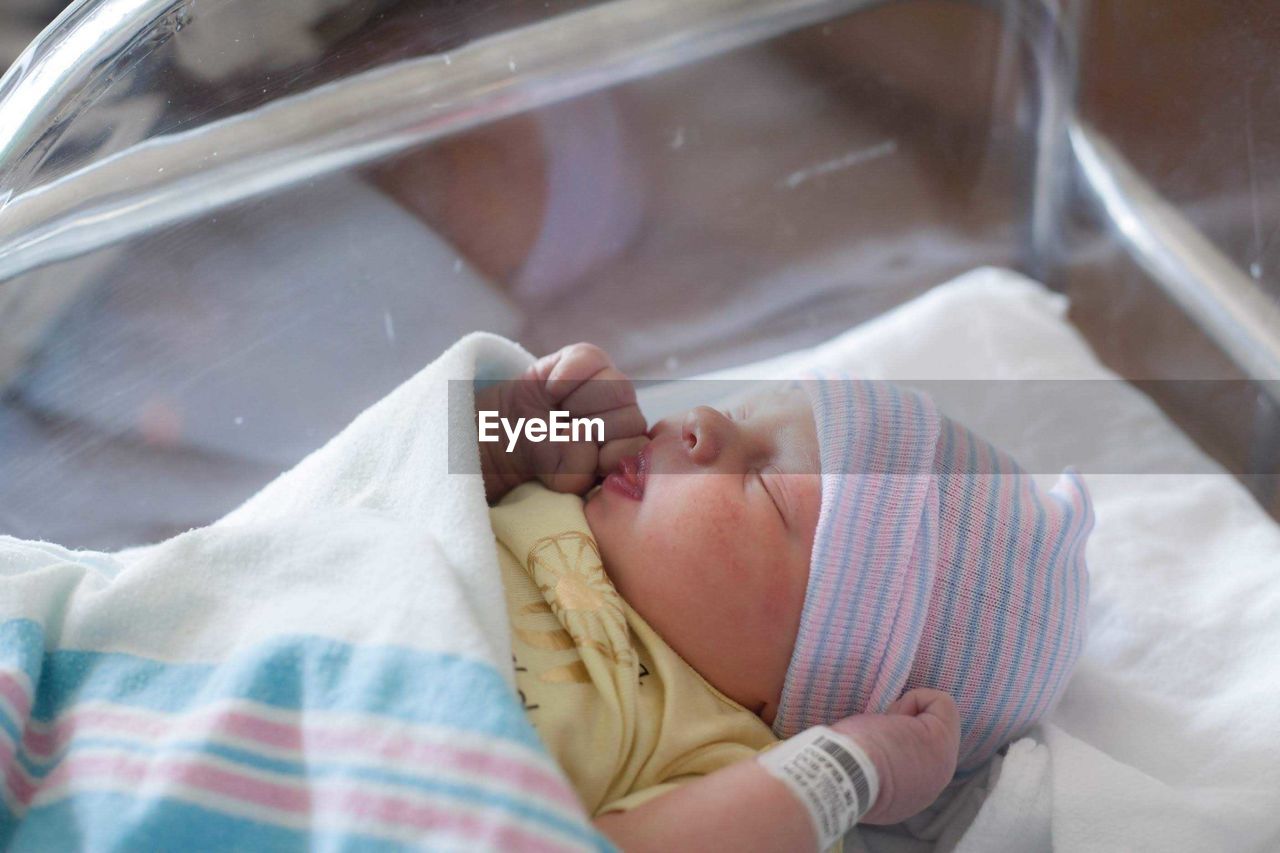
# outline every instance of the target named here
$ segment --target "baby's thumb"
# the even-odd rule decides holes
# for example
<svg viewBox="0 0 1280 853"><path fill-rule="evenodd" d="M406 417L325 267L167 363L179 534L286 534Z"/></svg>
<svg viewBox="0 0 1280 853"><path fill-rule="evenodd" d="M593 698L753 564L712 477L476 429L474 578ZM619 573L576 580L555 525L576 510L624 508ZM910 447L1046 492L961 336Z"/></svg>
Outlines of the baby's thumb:
<svg viewBox="0 0 1280 853"><path fill-rule="evenodd" d="M615 439L605 442L600 448L598 459L597 472L600 476L607 475L617 468L621 460L626 456L637 454L648 444L650 439L644 435Z"/></svg>
<svg viewBox="0 0 1280 853"><path fill-rule="evenodd" d="M889 706L886 713L916 717L925 716L950 731L954 731L958 745L959 715L954 700L945 692L929 688L916 688L905 694Z"/></svg>

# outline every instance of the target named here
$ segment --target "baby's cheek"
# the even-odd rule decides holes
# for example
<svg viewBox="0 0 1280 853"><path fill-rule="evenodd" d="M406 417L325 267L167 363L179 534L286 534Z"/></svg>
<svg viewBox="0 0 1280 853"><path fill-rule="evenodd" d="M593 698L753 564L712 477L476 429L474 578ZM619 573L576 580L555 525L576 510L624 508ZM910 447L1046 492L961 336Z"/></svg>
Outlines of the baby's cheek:
<svg viewBox="0 0 1280 853"><path fill-rule="evenodd" d="M771 626L770 635L778 637L780 641L791 642L789 630L792 625L798 625L803 598L797 599L794 593L794 587L786 583L781 572L767 578L763 584L763 588L759 597L759 617L762 624Z"/></svg>
<svg viewBox="0 0 1280 853"><path fill-rule="evenodd" d="M708 514L715 522L704 526L696 534L699 554L705 565L709 563L720 567L722 571L734 578L741 578L751 552L759 546L746 513L741 506L732 502L721 500L718 510Z"/></svg>
<svg viewBox="0 0 1280 853"><path fill-rule="evenodd" d="M708 602L724 599L725 593L740 586L740 560L734 544L743 535L731 522L735 517L716 511L705 503L703 511L693 510L668 516L660 527L655 526L645 531L645 549L652 556L651 573L646 580L656 582L661 578L659 588L650 592L665 599L664 608L673 616L678 613L704 619Z"/></svg>
<svg viewBox="0 0 1280 853"><path fill-rule="evenodd" d="M762 545L757 555L759 568L756 574L755 592L759 600L759 617L772 627L771 634L790 639L799 623L807 589L808 575L808 554L796 548L788 541L776 541L767 545Z"/></svg>

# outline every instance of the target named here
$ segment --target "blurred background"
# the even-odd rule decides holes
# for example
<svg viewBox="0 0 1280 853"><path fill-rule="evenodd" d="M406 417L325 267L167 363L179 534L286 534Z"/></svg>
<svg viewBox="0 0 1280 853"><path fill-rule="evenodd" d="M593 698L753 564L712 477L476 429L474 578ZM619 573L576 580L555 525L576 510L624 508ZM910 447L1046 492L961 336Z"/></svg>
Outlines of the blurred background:
<svg viewBox="0 0 1280 853"><path fill-rule="evenodd" d="M538 354L586 337L606 347L625 370L644 379L689 375L817 343L980 264L1019 268L1072 297L1072 318L1108 365L1141 387L1279 518L1280 420L1275 403L1132 260L1115 228L1085 196L1069 158L1046 149L1045 62L1065 75L1055 92L1273 303L1280 298L1280 15L1268 0L1089 0L1054 2L914 0L880 4L678 67L434 137L361 164L0 279L0 532L102 549L156 540L215 519L322 442L464 332L482 327L514 338ZM603 5L597 2L311 0L269 5L227 1L174 6L100 70L0 184L19 195L148 139L181 135L400 60L460 57L487 38ZM61 10L59 2L0 0L0 65L6 65ZM1071 35L1067 44L1041 32L1047 9ZM523 59L511 53L509 97L519 98Z"/></svg>

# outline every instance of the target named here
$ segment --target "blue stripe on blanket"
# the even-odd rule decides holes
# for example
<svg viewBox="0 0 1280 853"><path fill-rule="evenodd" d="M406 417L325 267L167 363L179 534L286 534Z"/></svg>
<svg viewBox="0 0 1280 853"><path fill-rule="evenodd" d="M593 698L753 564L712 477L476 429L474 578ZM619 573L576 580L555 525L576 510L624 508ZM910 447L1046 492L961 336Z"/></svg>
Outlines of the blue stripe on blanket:
<svg viewBox="0 0 1280 853"><path fill-rule="evenodd" d="M65 750L33 757L20 750L0 777L0 847L9 842L30 849L114 846L114 835L129 846L207 847L210 839L228 839L228 846L282 849L374 842L407 830L429 818L404 816L414 809L444 816L446 824L459 809L480 819L480 837L494 826L511 833L505 838L608 850L610 845L579 816L568 789L524 792L518 782L553 766L512 691L494 668L454 656L394 647L360 647L317 636L276 637L245 649L220 664L173 664L125 654L62 650L45 653L42 627L26 619L0 623L0 674L22 672L36 686L31 718L47 725L63 714L88 706L144 711L177 720L229 701L245 700L276 708L305 733L314 718L301 711L364 715L363 727L376 729L379 718L449 730L474 740L477 735L519 745L511 778L461 777L447 766L398 766L367 750L349 761L313 749L297 756L273 754L270 744L222 742L187 736L147 742L148 735L75 732ZM315 836L290 824L311 812L289 799L299 787L339 798L359 823L362 806L340 799L374 785L374 807L389 810L379 832L319 827ZM134 793L120 784L132 773L154 774L161 765L179 777ZM26 720L8 718L0 701L0 729L18 744ZM23 815L13 780L20 767L28 793L36 791L37 800ZM260 804L244 793L260 782L284 805ZM106 773L104 784L78 782L67 789L69 771ZM221 791L232 790L230 814L219 807ZM174 792L193 783L196 793Z"/></svg>
<svg viewBox="0 0 1280 853"><path fill-rule="evenodd" d="M33 718L50 721L72 703L110 701L169 713L220 699L246 699L281 708L355 712L374 712L407 722L450 726L517 741L535 749L540 743L521 710L510 701L511 690L496 671L487 665L453 656L388 646L360 647L318 636L282 636L263 641L219 665L170 663L125 654L60 650L44 655ZM8 651L11 622L0 625L0 647ZM29 662L23 668L32 676ZM42 637L35 647L43 649Z"/></svg>
<svg viewBox="0 0 1280 853"><path fill-rule="evenodd" d="M251 851L344 850L352 849L368 853L402 851L409 845L368 836L353 836L349 833L294 829L244 821L239 818L207 811L199 807L175 801L128 820L120 819L138 812L138 801L130 795L88 792L42 809L43 817L37 824L23 827L19 846L35 851L106 850L186 851ZM97 828L92 838L84 836L85 825Z"/></svg>

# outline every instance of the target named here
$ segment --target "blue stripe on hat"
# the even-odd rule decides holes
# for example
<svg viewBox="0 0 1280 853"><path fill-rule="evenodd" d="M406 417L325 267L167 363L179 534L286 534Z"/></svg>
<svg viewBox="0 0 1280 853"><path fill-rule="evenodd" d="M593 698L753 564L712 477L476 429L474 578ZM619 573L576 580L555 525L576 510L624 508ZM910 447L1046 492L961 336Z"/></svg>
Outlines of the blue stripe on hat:
<svg viewBox="0 0 1280 853"><path fill-rule="evenodd" d="M1039 501L1033 501L1036 512L1036 519L1028 562L1033 566L1037 564L1044 534L1045 514L1043 506ZM1001 724L1000 716L992 715L984 727L984 735L978 746L984 751L989 745L996 727ZM1024 653L1028 632L1025 628L1018 632L1013 658L1016 672ZM1006 711L1016 679L1011 678L1004 684L996 704L997 709ZM1022 612L1030 610L1034 598L1034 585L1029 577L1023 592ZM1002 742L1019 723L1019 711L1015 712L1005 718L1003 723L1004 733L997 743ZM1011 539L1011 553L1006 559L1016 559L1016 539ZM983 680L989 680L994 672L994 666L990 666ZM1022 691L1022 704L1024 704L1030 693L1029 688ZM1027 672L1035 671L1028 667Z"/></svg>
<svg viewBox="0 0 1280 853"><path fill-rule="evenodd" d="M946 571L959 562L967 542L969 523L973 515L974 485L972 477L964 477L964 491L959 518L957 524L959 531L954 552L940 568ZM947 596L939 628L939 635L944 637L948 635L954 616L957 595ZM938 684L941 677L943 661L942 654L937 654L932 661L927 683ZM969 434L966 439L968 458L971 462L967 467L972 468L972 462L976 454L972 434ZM956 476L950 467L953 457L949 451L944 457L943 464L947 467L946 476ZM951 436L958 426L953 423L949 423L948 445L950 450Z"/></svg>
<svg viewBox="0 0 1280 853"><path fill-rule="evenodd" d="M1026 704L1031 695L1030 688L1023 695L1018 705L1013 719L1001 735L1001 742L1016 734L1016 728L1022 725L1027 708ZM1043 658L1048 633L1047 629L1040 631L1037 637L1034 663L1031 672L1042 671ZM1046 571L1044 595L1047 610L1051 608L1054 571ZM1049 567L1058 565L1058 559L1066 535L1059 535L1055 540L1049 560ZM1031 704L1030 710L1034 711L1040 700L1044 685L1042 680L1041 690Z"/></svg>
<svg viewBox="0 0 1280 853"><path fill-rule="evenodd" d="M827 641L832 635L831 624L838 611L838 607L831 607L823 616L823 622L813 657L817 660L827 660ZM849 553L851 539L860 532L855 524L848 523L844 537L836 551L841 554ZM873 422L878 410L878 401L874 385L867 385L868 421ZM856 488L851 506L861 506L868 477L862 475L856 477ZM873 453L872 442L863 442L863 463L859 472L864 472L869 469ZM867 573L859 570L852 600L856 601L861 598ZM820 717L807 716L801 719L805 722L817 718L829 720L839 719L831 715L840 713L828 703ZM847 660L849 635L845 635L842 639L840 659ZM840 472L839 488L843 491L847 484L848 472ZM879 528L881 507L876 505L873 528ZM843 424L853 423L854 412L846 410ZM852 396L845 396L846 404L850 410L853 404ZM836 500L835 506L845 505L843 500ZM862 670L860 665L858 679L862 679ZM859 691L855 683L854 696Z"/></svg>
<svg viewBox="0 0 1280 853"><path fill-rule="evenodd" d="M961 692L973 673L973 650L980 645L991 647L993 654L989 663L997 661L1000 647L999 640L1003 633L1003 628L1007 620L1007 587L1002 602L1001 610L996 613L996 637L989 643L979 641L980 617L985 609L974 606L970 612L965 636L971 641L964 645L962 652L962 662L959 669L960 678L956 686L957 692ZM995 487L987 490L987 509L983 526L980 565L989 566L991 562L995 523L1002 504L1002 483L997 481ZM982 441L994 462L995 476L1002 477L1007 475L1004 469L1002 455L988 443ZM972 753L974 730L970 729L962 739L962 749L959 762L962 766ZM979 602L985 599L989 573L981 570L973 596ZM989 676L983 676L972 692L981 697L979 701L985 705L985 691L989 683ZM962 722L970 722L966 718L973 715L962 715ZM969 748L964 747L965 740L969 740ZM1008 575L1008 563L1006 559L1006 578Z"/></svg>
<svg viewBox="0 0 1280 853"><path fill-rule="evenodd" d="M904 514L901 508L893 521L893 528L891 558L888 562L889 571L893 571L892 567L897 565L902 542L905 537L903 533ZM890 406L892 419L891 432L891 443L888 458L892 460L897 458L901 427L900 418L902 405ZM882 611L891 584L883 581L879 586L874 607L875 612ZM887 639L881 659L876 662L874 671L878 672L883 665L884 656L891 648ZM875 680L869 685L864 685L868 694L868 701L875 688ZM882 711L884 708L866 708L865 711ZM885 505L882 501L877 508L878 514ZM916 447L912 449L918 458L920 450ZM892 632L891 627L885 633L891 638ZM886 473L879 476L893 476Z"/></svg>

